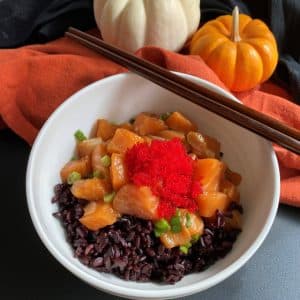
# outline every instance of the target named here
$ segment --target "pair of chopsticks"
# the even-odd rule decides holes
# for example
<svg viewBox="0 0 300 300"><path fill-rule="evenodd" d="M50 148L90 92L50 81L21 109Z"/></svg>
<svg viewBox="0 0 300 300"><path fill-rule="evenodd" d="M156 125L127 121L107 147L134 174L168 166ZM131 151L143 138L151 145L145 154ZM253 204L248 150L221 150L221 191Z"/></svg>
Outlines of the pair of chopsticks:
<svg viewBox="0 0 300 300"><path fill-rule="evenodd" d="M69 28L65 35L70 38L97 52L137 74L171 91L212 112L217 114L289 150L300 155L300 131L294 129L268 116L234 101L227 97L207 89L177 75L165 69L154 64L104 42L103 40L83 32L74 28Z"/></svg>

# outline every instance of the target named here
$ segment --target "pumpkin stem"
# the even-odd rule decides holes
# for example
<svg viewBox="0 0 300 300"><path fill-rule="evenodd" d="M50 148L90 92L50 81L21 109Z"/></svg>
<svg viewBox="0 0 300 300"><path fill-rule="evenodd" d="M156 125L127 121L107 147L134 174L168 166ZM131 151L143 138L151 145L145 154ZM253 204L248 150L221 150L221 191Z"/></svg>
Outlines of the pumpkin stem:
<svg viewBox="0 0 300 300"><path fill-rule="evenodd" d="M232 14L232 26L231 39L233 42L237 42L241 41L241 38L239 32L239 10L238 6L235 6L235 7Z"/></svg>

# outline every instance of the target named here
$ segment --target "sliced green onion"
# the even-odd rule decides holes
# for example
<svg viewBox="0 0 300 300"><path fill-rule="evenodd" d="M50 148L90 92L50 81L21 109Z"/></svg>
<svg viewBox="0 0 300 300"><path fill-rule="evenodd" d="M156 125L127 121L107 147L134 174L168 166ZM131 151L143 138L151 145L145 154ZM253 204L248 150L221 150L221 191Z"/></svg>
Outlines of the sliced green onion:
<svg viewBox="0 0 300 300"><path fill-rule="evenodd" d="M109 155L105 155L101 158L101 162L104 167L109 167L111 164L111 159Z"/></svg>
<svg viewBox="0 0 300 300"><path fill-rule="evenodd" d="M81 179L81 174L77 172L73 171L75 172L71 172L68 176L67 180L68 184L72 185L73 183L74 185L74 182Z"/></svg>
<svg viewBox="0 0 300 300"><path fill-rule="evenodd" d="M105 179L105 177L104 173L98 170L97 170L93 172L92 175L93 178Z"/></svg>
<svg viewBox="0 0 300 300"><path fill-rule="evenodd" d="M161 120L166 121L169 117L171 114L172 113L169 112L162 114L160 117Z"/></svg>
<svg viewBox="0 0 300 300"><path fill-rule="evenodd" d="M105 203L108 203L112 202L115 196L115 192L110 193L103 196L105 197L103 199Z"/></svg>
<svg viewBox="0 0 300 300"><path fill-rule="evenodd" d="M163 233L160 231L156 229L154 229L155 238L156 237L160 237Z"/></svg>
<svg viewBox="0 0 300 300"><path fill-rule="evenodd" d="M78 159L75 155L71 158L71 161L74 161Z"/></svg>
<svg viewBox="0 0 300 300"><path fill-rule="evenodd" d="M154 223L156 231L163 233L164 233L170 230L171 228L167 220L163 218Z"/></svg>
<svg viewBox="0 0 300 300"><path fill-rule="evenodd" d="M193 244L197 242L200 238L200 234L195 234L191 236L191 243Z"/></svg>
<svg viewBox="0 0 300 300"><path fill-rule="evenodd" d="M81 142L82 141L86 140L87 138L81 130L77 130L74 134L75 137L77 141Z"/></svg>
<svg viewBox="0 0 300 300"><path fill-rule="evenodd" d="M170 221L171 227L172 232L176 233L181 232L182 228L182 227L178 213L176 215L172 217Z"/></svg>
<svg viewBox="0 0 300 300"><path fill-rule="evenodd" d="M187 254L188 254L189 248L193 245L191 243L187 243L187 244L180 246L179 249L182 253Z"/></svg>
<svg viewBox="0 0 300 300"><path fill-rule="evenodd" d="M186 225L185 223L186 227L186 228L190 228L192 224L191 216L188 212L186 215Z"/></svg>

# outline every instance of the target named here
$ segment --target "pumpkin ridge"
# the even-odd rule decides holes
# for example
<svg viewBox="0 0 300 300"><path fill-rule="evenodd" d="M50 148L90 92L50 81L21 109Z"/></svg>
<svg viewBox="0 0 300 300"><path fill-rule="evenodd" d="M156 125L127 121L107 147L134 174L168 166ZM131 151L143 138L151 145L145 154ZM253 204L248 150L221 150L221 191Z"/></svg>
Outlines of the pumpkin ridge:
<svg viewBox="0 0 300 300"><path fill-rule="evenodd" d="M225 40L216 46L210 53L210 54L205 61L214 71L223 83L229 88L230 88L234 85L236 75L235 74L236 67L237 49L237 43L232 42L230 39L225 39ZM227 74L234 74L231 76L224 76L224 72L222 75L222 71L224 70L224 64L221 64L218 68L215 63L218 60L212 59L216 56L220 56L218 54L219 52L223 52L222 49L226 47L233 48L234 48L235 56L233 57L229 57L228 62L227 60L228 67L226 70ZM233 62L234 64L232 71L229 64ZM214 66L211 65L213 64ZM220 71L219 69L220 66Z"/></svg>
<svg viewBox="0 0 300 300"><path fill-rule="evenodd" d="M235 79L234 83L232 87L232 90L238 92L243 90L243 85L247 86L249 90L250 89L253 88L258 84L256 83L260 83L263 76L263 61L260 55L253 46L243 41L238 43L237 44L237 53L236 62L235 75ZM252 58L251 69L252 69L250 73L245 70L244 71L242 75L243 81L242 83L240 82L241 78L240 70L238 67L238 61L242 60L243 61L249 61L249 59L248 59L243 58L243 52L244 50L247 54L247 50L240 48L244 46L248 47L248 49L254 50L257 55L258 61L254 61L254 57ZM261 73L260 77L255 80L253 78L254 76L259 74L258 72L259 68L261 71ZM241 56L243 59L240 59Z"/></svg>
<svg viewBox="0 0 300 300"><path fill-rule="evenodd" d="M274 49L274 45L271 41L267 40L270 51L269 50L270 54L266 53L265 47L261 47L266 45L266 39L262 38L249 38L251 39L246 39L245 42L253 47L258 53L264 62L265 65L263 69L263 74L262 78L260 82L262 82L268 79L271 75L276 67L276 64L273 63L274 59L276 61L278 60L277 49ZM267 62L269 64L266 66Z"/></svg>

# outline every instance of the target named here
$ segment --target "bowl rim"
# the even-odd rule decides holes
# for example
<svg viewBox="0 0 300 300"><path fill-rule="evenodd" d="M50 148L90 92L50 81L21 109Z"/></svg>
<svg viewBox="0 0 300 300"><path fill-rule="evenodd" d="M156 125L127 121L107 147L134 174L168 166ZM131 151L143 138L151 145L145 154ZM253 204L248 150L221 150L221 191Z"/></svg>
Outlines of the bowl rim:
<svg viewBox="0 0 300 300"><path fill-rule="evenodd" d="M275 152L270 141L268 144L274 173L275 187L272 205L263 227L261 231L252 244L241 256L223 270L216 274L199 282L180 287L164 290L144 290L120 286L106 282L87 273L80 269L60 253L53 242L48 238L43 229L35 205L32 180L36 153L42 140L56 115L65 109L89 90L120 78L130 76L139 76L133 73L129 72L115 75L99 80L83 88L72 95L67 99L52 113L39 132L32 147L27 166L26 177L26 192L27 204L34 227L43 243L51 254L68 270L83 281L105 292L119 296L124 297L145 298L150 299L177 298L193 294L207 289L219 283L229 277L244 265L254 254L261 245L269 232L274 221L279 203L280 189L280 178L278 162ZM213 89L217 92L224 93L234 101L241 102L227 91L210 82L195 76L178 72L173 72L179 75Z"/></svg>

